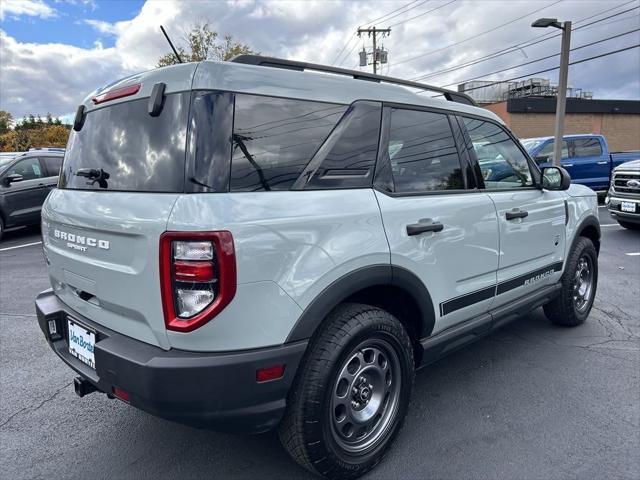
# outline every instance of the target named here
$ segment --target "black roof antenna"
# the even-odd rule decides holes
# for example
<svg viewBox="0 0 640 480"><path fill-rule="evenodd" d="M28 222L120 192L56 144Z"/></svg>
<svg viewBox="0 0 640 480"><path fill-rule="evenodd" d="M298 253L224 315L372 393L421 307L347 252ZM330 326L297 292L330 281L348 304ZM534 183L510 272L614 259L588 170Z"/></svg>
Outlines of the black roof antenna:
<svg viewBox="0 0 640 480"><path fill-rule="evenodd" d="M160 28L165 37L174 53L179 63L183 63L183 62L176 49L170 39L163 26L161 25L160 24Z"/></svg>

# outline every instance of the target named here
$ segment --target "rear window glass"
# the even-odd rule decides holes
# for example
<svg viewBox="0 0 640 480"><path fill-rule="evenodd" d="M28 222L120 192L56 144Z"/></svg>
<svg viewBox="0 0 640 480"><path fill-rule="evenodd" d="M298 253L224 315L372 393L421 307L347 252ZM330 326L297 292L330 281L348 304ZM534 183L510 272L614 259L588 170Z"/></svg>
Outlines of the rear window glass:
<svg viewBox="0 0 640 480"><path fill-rule="evenodd" d="M84 125L80 132L71 131L60 180L60 187L69 189L159 192L180 192L184 190L184 179L187 121L190 93L168 94L161 114L154 118L147 113L148 98L142 99L106 107L87 113Z"/></svg>
<svg viewBox="0 0 640 480"><path fill-rule="evenodd" d="M288 190L293 184L317 150L346 111L347 106L316 102L237 94L235 104L231 182L231 191Z"/></svg>

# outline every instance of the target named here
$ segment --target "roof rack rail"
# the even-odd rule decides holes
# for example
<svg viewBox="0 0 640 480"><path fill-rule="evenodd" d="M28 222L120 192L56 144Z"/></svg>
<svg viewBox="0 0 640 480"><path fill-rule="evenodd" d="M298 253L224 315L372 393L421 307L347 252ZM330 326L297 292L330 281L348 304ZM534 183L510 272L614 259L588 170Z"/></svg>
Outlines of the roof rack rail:
<svg viewBox="0 0 640 480"><path fill-rule="evenodd" d="M29 152L34 151L42 151L61 152L65 152L65 148L57 147L31 147L30 149L29 147Z"/></svg>
<svg viewBox="0 0 640 480"><path fill-rule="evenodd" d="M417 82L352 70L336 67L291 60L255 55L238 55L231 60L232 62L259 66L264 66L294 70L301 71L308 70L338 74L349 76L355 79L377 82L378 83L382 82L400 85L438 93L443 95L446 100L469 105L476 106L478 105L469 95L451 90Z"/></svg>

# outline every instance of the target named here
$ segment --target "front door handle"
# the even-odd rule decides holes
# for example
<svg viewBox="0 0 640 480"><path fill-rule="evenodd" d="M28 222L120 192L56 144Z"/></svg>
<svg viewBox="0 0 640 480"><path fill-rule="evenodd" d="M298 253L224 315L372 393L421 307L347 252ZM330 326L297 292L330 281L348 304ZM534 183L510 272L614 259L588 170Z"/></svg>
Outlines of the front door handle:
<svg viewBox="0 0 640 480"><path fill-rule="evenodd" d="M561 166L565 167L572 167L575 165L572 163L566 163Z"/></svg>
<svg viewBox="0 0 640 480"><path fill-rule="evenodd" d="M524 210L514 209L513 210L506 212L506 219L508 220L512 220L520 218L524 218L528 216L528 212Z"/></svg>
<svg viewBox="0 0 640 480"><path fill-rule="evenodd" d="M444 227L442 223L438 222L431 223L419 223L411 224L406 226L408 236L412 236L417 235L428 232L438 232L442 231Z"/></svg>
<svg viewBox="0 0 640 480"><path fill-rule="evenodd" d="M600 165L606 165L610 162L606 161L598 161L597 164Z"/></svg>

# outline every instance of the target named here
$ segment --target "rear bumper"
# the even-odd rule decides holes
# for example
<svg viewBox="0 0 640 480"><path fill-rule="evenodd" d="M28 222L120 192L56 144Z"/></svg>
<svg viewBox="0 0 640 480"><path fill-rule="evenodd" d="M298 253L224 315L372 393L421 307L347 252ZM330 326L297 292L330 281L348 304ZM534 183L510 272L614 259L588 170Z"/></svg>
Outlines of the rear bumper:
<svg viewBox="0 0 640 480"><path fill-rule="evenodd" d="M110 394L114 386L130 393L130 404L154 415L194 426L212 428L224 431L256 433L270 430L278 424L284 412L287 394L307 343L303 341L276 347L237 352L207 353L172 350L167 351L116 333L99 325L69 309L50 289L37 296L36 308L39 325L52 349L65 363L102 392ZM68 316L97 333L94 352L96 369L92 369L68 353L67 320ZM285 372L283 378L262 383L256 383L256 369L285 363ZM48 320L57 321L58 338L51 338L48 329Z"/></svg>

